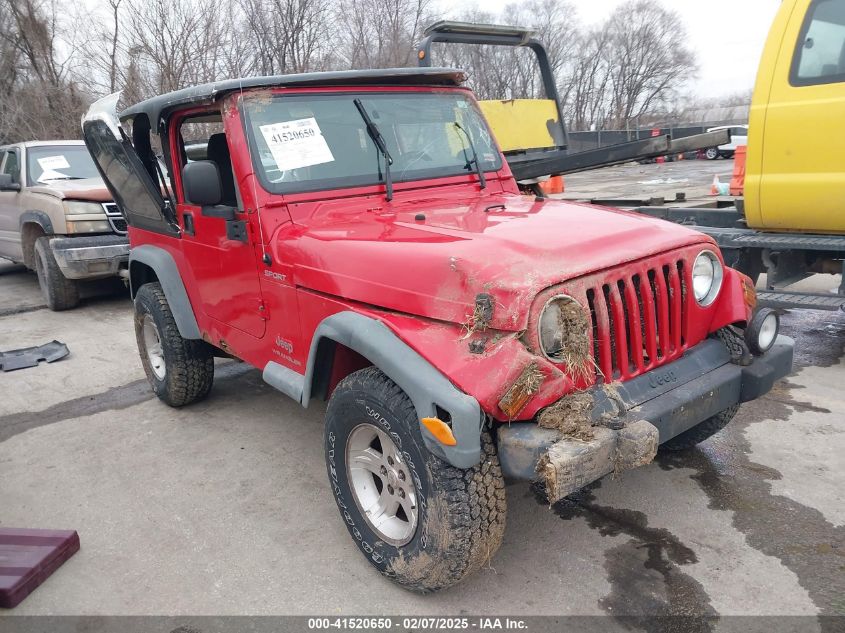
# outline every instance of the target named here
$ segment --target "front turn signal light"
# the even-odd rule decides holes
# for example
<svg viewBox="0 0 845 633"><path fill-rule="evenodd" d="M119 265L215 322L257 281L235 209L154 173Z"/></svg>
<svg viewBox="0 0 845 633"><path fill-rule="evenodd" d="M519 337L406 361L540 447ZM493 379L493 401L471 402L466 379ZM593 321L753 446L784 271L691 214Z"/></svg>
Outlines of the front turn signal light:
<svg viewBox="0 0 845 633"><path fill-rule="evenodd" d="M441 444L448 446L454 446L458 443L450 427L444 422L438 418L434 417L427 417L420 420L423 424Z"/></svg>
<svg viewBox="0 0 845 633"><path fill-rule="evenodd" d="M745 304L753 311L757 305L757 298L756 289L751 279L747 276L740 273L742 284L743 296Z"/></svg>
<svg viewBox="0 0 845 633"><path fill-rule="evenodd" d="M506 414L508 420L514 420L526 405L533 395L537 393L545 377L538 367L536 363L533 362L528 364L518 378L511 386L498 403L499 408Z"/></svg>

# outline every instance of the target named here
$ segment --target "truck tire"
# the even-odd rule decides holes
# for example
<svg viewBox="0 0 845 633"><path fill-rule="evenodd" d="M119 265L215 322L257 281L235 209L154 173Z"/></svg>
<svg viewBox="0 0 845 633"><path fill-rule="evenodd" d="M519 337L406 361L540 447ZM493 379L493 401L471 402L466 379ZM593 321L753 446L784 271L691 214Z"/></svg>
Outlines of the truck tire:
<svg viewBox="0 0 845 633"><path fill-rule="evenodd" d="M721 155L717 147L706 148L704 155L707 160L715 160Z"/></svg>
<svg viewBox="0 0 845 633"><path fill-rule="evenodd" d="M80 299L78 285L75 280L67 279L62 272L57 263L50 246L50 238L45 235L36 239L34 250L35 270L41 290L49 308L54 311L68 310L77 306Z"/></svg>
<svg viewBox="0 0 845 633"><path fill-rule="evenodd" d="M179 333L174 317L160 284L155 282L144 284L138 291L135 298L135 315L134 320L137 344L144 369L153 390L160 400L173 407L181 407L203 399L207 396L213 384L214 362L212 350L204 341L184 339Z"/></svg>
<svg viewBox="0 0 845 633"><path fill-rule="evenodd" d="M660 445L660 449L666 451L679 451L689 449L711 437L724 428L734 418L740 406L737 404L713 416L664 443Z"/></svg>
<svg viewBox="0 0 845 633"><path fill-rule="evenodd" d="M407 395L377 368L369 367L350 374L339 383L329 401L324 434L327 469L333 493L343 519L357 546L376 569L409 590L426 593L452 586L487 563L500 546L505 528L506 508L504 481L490 433L482 432L482 456L480 464L465 470L456 468L432 454L425 447L416 410Z"/></svg>

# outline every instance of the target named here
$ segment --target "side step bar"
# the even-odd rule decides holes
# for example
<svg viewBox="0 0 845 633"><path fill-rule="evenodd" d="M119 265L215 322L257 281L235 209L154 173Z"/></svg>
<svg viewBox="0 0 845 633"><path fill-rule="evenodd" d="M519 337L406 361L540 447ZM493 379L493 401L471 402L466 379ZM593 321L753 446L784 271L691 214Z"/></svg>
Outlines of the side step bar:
<svg viewBox="0 0 845 633"><path fill-rule="evenodd" d="M832 294L824 294L801 292L779 291L761 291L757 293L758 305L774 308L797 308L834 311L845 311L845 296Z"/></svg>

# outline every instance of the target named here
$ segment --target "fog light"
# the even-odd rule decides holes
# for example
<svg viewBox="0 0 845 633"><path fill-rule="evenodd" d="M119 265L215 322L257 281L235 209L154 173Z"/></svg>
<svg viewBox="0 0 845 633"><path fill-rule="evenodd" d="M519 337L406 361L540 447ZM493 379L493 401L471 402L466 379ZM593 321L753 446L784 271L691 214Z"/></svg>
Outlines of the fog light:
<svg viewBox="0 0 845 633"><path fill-rule="evenodd" d="M756 355L760 355L768 351L773 345L777 337L779 330L779 317L776 312L768 308L763 308L755 314L745 331L745 339L751 351Z"/></svg>

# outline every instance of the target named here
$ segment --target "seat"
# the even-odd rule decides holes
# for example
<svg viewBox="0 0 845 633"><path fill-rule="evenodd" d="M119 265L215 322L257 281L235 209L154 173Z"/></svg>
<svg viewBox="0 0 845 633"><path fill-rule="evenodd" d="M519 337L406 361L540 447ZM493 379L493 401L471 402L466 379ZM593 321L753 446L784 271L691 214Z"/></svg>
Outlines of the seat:
<svg viewBox="0 0 845 633"><path fill-rule="evenodd" d="M207 147L207 159L216 163L219 169L221 180L221 204L228 206L237 207L237 199L231 157L224 132L210 135Z"/></svg>

